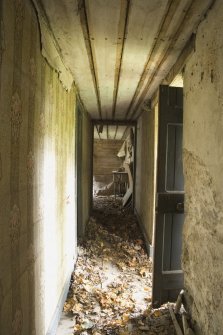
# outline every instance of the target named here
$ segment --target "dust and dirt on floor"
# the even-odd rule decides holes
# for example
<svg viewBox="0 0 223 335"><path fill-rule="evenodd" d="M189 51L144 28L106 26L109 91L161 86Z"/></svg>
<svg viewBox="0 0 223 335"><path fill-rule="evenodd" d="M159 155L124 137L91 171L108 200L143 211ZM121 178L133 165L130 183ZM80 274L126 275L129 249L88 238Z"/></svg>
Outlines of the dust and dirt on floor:
<svg viewBox="0 0 223 335"><path fill-rule="evenodd" d="M94 335L107 334L136 335L153 334L170 335L175 334L174 329L167 306L163 306L159 309L153 310L151 306L152 264L146 252L145 245L135 217L130 209L122 211L120 200L114 201L114 197L95 197L94 202L94 211L86 230L86 236L79 246L79 254L68 297L64 307L64 312L72 317L73 323L73 328L70 334Z"/></svg>

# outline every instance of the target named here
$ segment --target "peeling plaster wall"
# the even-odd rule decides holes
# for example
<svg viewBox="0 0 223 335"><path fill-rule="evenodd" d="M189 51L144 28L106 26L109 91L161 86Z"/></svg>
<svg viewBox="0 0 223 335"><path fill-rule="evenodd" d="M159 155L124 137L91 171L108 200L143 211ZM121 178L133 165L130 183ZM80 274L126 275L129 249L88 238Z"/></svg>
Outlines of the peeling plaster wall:
<svg viewBox="0 0 223 335"><path fill-rule="evenodd" d="M1 33L0 46L0 100L1 104L0 117L0 335L45 335L48 328L65 283L70 274L76 257L75 204L74 200L75 126L75 91L73 87L70 92L65 91L58 78L58 74L50 68L41 55L40 44L40 35L36 14L29 0L1 0L0 5Z"/></svg>
<svg viewBox="0 0 223 335"><path fill-rule="evenodd" d="M135 183L136 187L135 198L135 209L139 220L144 231L144 234L148 242L151 246L153 243L153 233L155 209L155 195L156 173L157 139L157 108L155 108L151 111L144 111L140 118L138 119L137 128L137 137L136 160L136 179Z"/></svg>
<svg viewBox="0 0 223 335"><path fill-rule="evenodd" d="M47 61L50 65L52 67L58 72L59 78L62 83L64 88L68 89L70 91L73 81L73 77L68 69L65 67L60 48L59 48L53 34L50 29L47 18L46 18L39 1L32 0L38 14L38 19L41 32L41 47L43 56Z"/></svg>
<svg viewBox="0 0 223 335"><path fill-rule="evenodd" d="M186 65L184 80L184 164L186 200L185 198L186 214L184 229L183 265L185 275L185 284L191 300L190 305L192 315L197 325L198 334L207 335L218 335L222 333L223 317L222 313L223 307L222 293L223 287L223 179L223 70L223 41L222 36L223 14L223 2L218 0L199 27L196 39L196 50Z"/></svg>

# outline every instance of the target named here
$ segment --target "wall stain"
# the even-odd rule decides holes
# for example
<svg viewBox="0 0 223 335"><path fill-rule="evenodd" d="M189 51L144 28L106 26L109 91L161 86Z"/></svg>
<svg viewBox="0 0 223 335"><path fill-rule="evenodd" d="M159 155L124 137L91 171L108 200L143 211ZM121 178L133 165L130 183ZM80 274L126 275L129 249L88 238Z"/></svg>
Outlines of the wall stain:
<svg viewBox="0 0 223 335"><path fill-rule="evenodd" d="M217 317L216 310L222 310L222 300L219 294L223 289L222 274L222 270L223 236L223 216L222 205L216 194L214 183L209 170L201 158L196 155L192 152L184 149L183 155L184 159L185 187L185 215L183 252L182 261L185 277L185 285L192 302L191 311L193 318L201 327L200 331L205 334L220 334L222 321L220 314Z"/></svg>

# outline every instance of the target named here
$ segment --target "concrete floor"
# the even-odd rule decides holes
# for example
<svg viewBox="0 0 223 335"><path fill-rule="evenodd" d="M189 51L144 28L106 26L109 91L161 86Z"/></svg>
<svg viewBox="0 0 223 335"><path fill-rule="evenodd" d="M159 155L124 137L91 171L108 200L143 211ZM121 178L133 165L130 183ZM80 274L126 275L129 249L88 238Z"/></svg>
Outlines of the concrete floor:
<svg viewBox="0 0 223 335"><path fill-rule="evenodd" d="M63 312L59 323L56 335L73 335L74 321L74 319L72 315L68 315L64 312Z"/></svg>

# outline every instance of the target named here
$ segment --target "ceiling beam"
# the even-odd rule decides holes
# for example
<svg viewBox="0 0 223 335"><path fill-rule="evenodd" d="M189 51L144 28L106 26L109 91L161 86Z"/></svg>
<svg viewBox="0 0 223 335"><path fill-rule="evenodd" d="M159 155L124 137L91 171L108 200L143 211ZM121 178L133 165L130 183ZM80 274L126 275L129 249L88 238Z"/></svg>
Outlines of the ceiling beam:
<svg viewBox="0 0 223 335"><path fill-rule="evenodd" d="M122 136L121 140L125 140L126 135L129 128L129 126L127 126Z"/></svg>
<svg viewBox="0 0 223 335"><path fill-rule="evenodd" d="M77 87L76 96L77 102L83 112L84 113L88 115L90 114L87 112L87 111L83 101L81 98L78 88Z"/></svg>
<svg viewBox="0 0 223 335"><path fill-rule="evenodd" d="M196 35L193 33L181 53L177 61L173 66L162 83L164 85L170 85L176 76L178 74L181 72L188 58L193 52L195 48L195 43ZM159 88L158 88L153 95L150 101L151 101L151 107L149 108L153 109L158 102ZM137 120L141 115L146 109L145 109L143 105L136 117Z"/></svg>
<svg viewBox="0 0 223 335"><path fill-rule="evenodd" d="M88 20L86 6L85 0L78 0L78 12L80 16L80 21L84 37L85 43L86 48L90 66L90 68L92 76L97 101L99 116L99 118L102 118L102 113L101 102L99 86L98 80L98 76L96 68L96 63L94 59L91 42L90 35Z"/></svg>
<svg viewBox="0 0 223 335"><path fill-rule="evenodd" d="M177 61L170 70L168 74L165 79L164 78L163 84L170 85L172 81L173 81L177 74L181 73L180 72L183 68L189 56L194 52L195 48L195 43L196 35L197 34L193 33L190 38L186 44L186 45L182 51Z"/></svg>
<svg viewBox="0 0 223 335"><path fill-rule="evenodd" d="M98 126L96 125L93 126L96 128L99 138L100 139L101 139L100 132L99 134Z"/></svg>
<svg viewBox="0 0 223 335"><path fill-rule="evenodd" d="M130 126L134 126L138 123L136 121L132 120L98 120L94 119L92 120L91 120L93 124L100 125L117 125Z"/></svg>
<svg viewBox="0 0 223 335"><path fill-rule="evenodd" d="M106 127L107 135L107 139L109 139L109 130L108 126L109 128L108 123Z"/></svg>
<svg viewBox="0 0 223 335"><path fill-rule="evenodd" d="M115 73L114 84L113 97L112 118L113 120L115 117L117 101L117 98L119 86L121 71L123 56L124 49L127 36L127 30L129 17L130 7L130 0L121 0L120 18L118 30L118 38L117 45L116 60Z"/></svg>
<svg viewBox="0 0 223 335"><path fill-rule="evenodd" d="M114 136L114 141L116 138L118 129L118 125L116 125L115 135Z"/></svg>
<svg viewBox="0 0 223 335"><path fill-rule="evenodd" d="M156 56L157 51L160 46L165 38L166 33L173 17L179 5L179 0L169 0L167 6L166 10L162 19L159 29L157 38L155 41L147 60L142 73L139 81L136 88L135 92L133 96L126 112L125 117L128 117L133 106L142 88L147 76L149 70L151 66L151 63L153 63Z"/></svg>
<svg viewBox="0 0 223 335"><path fill-rule="evenodd" d="M154 72L149 78L144 88L132 113L131 114L131 118L133 118L137 112L138 109L145 99L146 97L147 92L150 86L156 77L160 69L169 56L173 49L175 44L179 37L182 33L183 30L187 24L189 16L191 16L193 11L194 0L191 0L189 6L188 6L186 11L184 11L182 19L179 25L176 30L174 35L172 38L168 48L165 53L160 59Z"/></svg>
<svg viewBox="0 0 223 335"><path fill-rule="evenodd" d="M166 61L171 53L177 41L181 34L182 34L183 30L187 28L189 18L193 16L196 11L196 6L200 5L199 1L197 1L191 0L187 7L183 12L181 21L176 29L174 34L171 40L171 42L163 57L161 57L158 63L154 72L150 77L147 82L145 86L131 115L131 118L134 118L140 106L147 97L146 97L150 86L154 83L155 79L163 65ZM205 15L206 11L212 6L215 1L216 0L212 0L209 5L202 14ZM202 19L202 15L201 14L201 19L197 24L197 25L193 27L193 30L195 30L199 23Z"/></svg>

